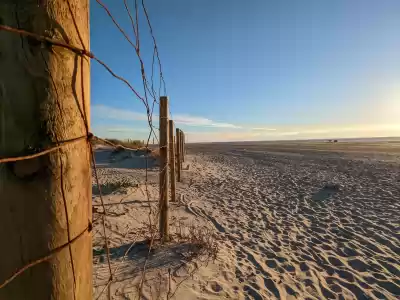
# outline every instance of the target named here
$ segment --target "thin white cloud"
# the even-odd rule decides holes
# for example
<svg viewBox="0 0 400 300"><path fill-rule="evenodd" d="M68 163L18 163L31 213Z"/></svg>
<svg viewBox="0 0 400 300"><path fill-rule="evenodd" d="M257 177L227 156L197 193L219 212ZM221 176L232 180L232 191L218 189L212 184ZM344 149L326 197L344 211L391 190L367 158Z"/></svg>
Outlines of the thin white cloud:
<svg viewBox="0 0 400 300"><path fill-rule="evenodd" d="M136 131L132 128L108 128L110 129L106 129L105 131L110 132L132 132Z"/></svg>
<svg viewBox="0 0 400 300"><path fill-rule="evenodd" d="M262 124L244 126L240 126L229 123L217 122L213 120L201 117L182 114L173 116L176 124L183 128L192 142L197 141L231 141L297 139L322 138L358 137L379 136L396 136L400 135L400 124L353 124L301 126L290 126L262 127ZM147 126L147 114L110 107L105 105L94 105L92 108L92 116L98 126L93 126L94 132L100 136L108 137L127 138L135 138L142 139L146 138L150 130ZM143 121L141 126L126 126L116 121ZM110 126L104 125L95 118L117 120ZM153 118L156 128L158 125L158 115L154 113ZM193 128L193 130L183 127L185 126Z"/></svg>
<svg viewBox="0 0 400 300"><path fill-rule="evenodd" d="M149 132L149 129L147 128L137 128L123 127L119 127L115 128L111 127L112 128L106 128L105 131L110 132L134 132L132 133L139 132Z"/></svg>
<svg viewBox="0 0 400 300"><path fill-rule="evenodd" d="M240 131L212 132L187 132L188 137L192 142L199 141L219 142L230 141L253 141L276 140L284 140L307 139L313 138L318 139L341 138L346 138L357 137L361 138L366 137L389 136L400 136L400 124L375 124L363 125L357 124L353 125L339 126L326 128L317 126L313 127L308 126L306 127L277 127L276 130L266 131L258 131L253 128L244 128Z"/></svg>
<svg viewBox="0 0 400 300"><path fill-rule="evenodd" d="M128 110L119 109L111 107L104 105L92 105L92 115L99 118L120 120L131 121L135 120L138 121L147 121L147 115L143 113L136 112ZM233 124L213 121L213 120L202 117L193 116L189 115L174 115L174 119L175 123L190 126L204 127L225 128L234 128L238 129L242 127ZM157 122L159 117L157 114L153 114L153 122Z"/></svg>
<svg viewBox="0 0 400 300"><path fill-rule="evenodd" d="M258 131L267 131L265 132L271 131L275 131L278 129L272 128L256 127L252 128L251 129L251 130Z"/></svg>
<svg viewBox="0 0 400 300"><path fill-rule="evenodd" d="M206 118L187 115L178 115L174 116L175 123L180 124L182 124L190 126L198 126L209 127L230 128L240 128L242 127L233 124L216 122L212 120Z"/></svg>
<svg viewBox="0 0 400 300"><path fill-rule="evenodd" d="M91 114L92 112L93 117L96 117L108 119L125 120L130 121L134 120L143 121L147 121L147 114L135 112L134 111L119 109L104 105L93 105L91 109Z"/></svg>

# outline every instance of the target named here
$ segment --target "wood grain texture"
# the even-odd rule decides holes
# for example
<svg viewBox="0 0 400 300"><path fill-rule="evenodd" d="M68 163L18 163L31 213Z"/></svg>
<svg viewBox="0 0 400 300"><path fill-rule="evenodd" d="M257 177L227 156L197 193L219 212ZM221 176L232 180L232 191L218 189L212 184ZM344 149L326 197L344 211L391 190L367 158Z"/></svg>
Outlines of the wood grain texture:
<svg viewBox="0 0 400 300"><path fill-rule="evenodd" d="M167 241L169 237L168 218L169 220L168 211L168 188L169 184L168 163L168 150L169 146L168 125L168 97L160 97L160 163L160 176L159 174L160 182L160 192L159 207L160 211L159 228L161 237L163 241Z"/></svg>
<svg viewBox="0 0 400 300"><path fill-rule="evenodd" d="M89 124L90 90L90 64L88 58L83 58L66 49L40 43L34 39L7 32L0 31L0 157L20 156L36 152L58 142L75 138L86 134L85 118ZM91 178L89 145L85 139L46 155L29 160L0 164L0 282L4 281L18 269L30 262L45 256L52 250L74 238L86 228L91 218ZM55 254L53 258L27 270L0 291L0 299L92 299L92 244L90 232L86 232L74 244ZM50 1L7 0L0 3L0 22L5 25L25 30L66 42L72 45L89 49L89 23L88 14L89 4L88 0ZM75 25L71 13L75 16Z"/></svg>
<svg viewBox="0 0 400 300"><path fill-rule="evenodd" d="M173 120L169 120L169 157L170 177L171 197L171 201L174 202L176 201L176 186L175 165L175 155L174 134L174 122Z"/></svg>

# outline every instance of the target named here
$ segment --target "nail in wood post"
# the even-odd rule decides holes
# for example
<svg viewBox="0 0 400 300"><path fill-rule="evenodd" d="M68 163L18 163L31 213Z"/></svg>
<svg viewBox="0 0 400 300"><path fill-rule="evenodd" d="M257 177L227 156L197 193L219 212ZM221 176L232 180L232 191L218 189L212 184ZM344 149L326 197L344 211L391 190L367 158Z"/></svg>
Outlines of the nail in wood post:
<svg viewBox="0 0 400 300"><path fill-rule="evenodd" d="M160 143L159 147L160 157L160 171L159 175L160 183L160 190L159 209L160 213L159 224L159 229L162 241L163 242L168 241L169 237L168 218L169 220L168 205L168 150L168 97L162 96L160 99L160 121L159 119L160 131L159 133L160 137Z"/></svg>
<svg viewBox="0 0 400 300"><path fill-rule="evenodd" d="M180 182L181 180L181 156L180 139L180 129L178 128L176 128L176 138L175 136L176 142L176 150L177 154L176 165L177 169L176 167L177 181Z"/></svg>
<svg viewBox="0 0 400 300"><path fill-rule="evenodd" d="M174 131L174 124L173 120L169 120L169 156L170 176L171 197L171 201L174 202L176 201L176 190L175 169L175 160Z"/></svg>

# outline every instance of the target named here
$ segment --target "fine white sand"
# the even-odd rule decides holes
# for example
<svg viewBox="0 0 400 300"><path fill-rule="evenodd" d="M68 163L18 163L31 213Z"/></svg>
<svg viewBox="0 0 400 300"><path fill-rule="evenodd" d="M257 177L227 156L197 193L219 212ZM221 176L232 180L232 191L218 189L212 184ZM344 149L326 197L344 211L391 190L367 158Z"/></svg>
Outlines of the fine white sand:
<svg viewBox="0 0 400 300"><path fill-rule="evenodd" d="M217 260L199 268L195 275L182 283L173 298L178 299L400 299L400 167L398 156L391 155L386 162L383 157L369 153L360 155L312 150L303 151L274 149L266 152L262 147L233 147L216 145L197 147L193 145L184 165L190 168L183 172L183 183L178 184L178 195L185 194L182 203L171 205L171 215L186 222L210 226L215 231L220 250ZM142 184L138 188L130 187L119 189L110 196L104 196L108 204L119 202L123 196L127 204L110 205L109 216L106 225L112 249L125 245L121 252L137 238L141 222L147 219L147 209ZM120 254L112 256L113 269L120 265L116 282L111 285L110 293L113 299L137 299L137 288L143 256L139 247L123 262ZM175 288L180 280L180 272L186 275L193 267L193 262L186 263L185 271L178 270L169 281L168 268L176 269L183 257L170 252L180 245L172 245L157 249L148 272L156 277L163 273L163 280L149 280L155 288L157 282L164 282L164 293L168 293L168 281ZM120 163L116 169L114 163L105 163L99 170L101 183L110 183L120 180L128 180L133 185L144 180L145 170L126 168ZM108 267L103 255L95 255L94 281L95 285L95 297L99 294L108 278ZM149 174L149 191L154 202L157 198L157 165ZM100 250L102 243L100 222L96 222L94 229L94 248ZM144 289L145 299L157 299L149 284ZM94 196L93 204L96 209L99 203L98 197ZM98 160L101 167L101 155L98 151ZM94 218L101 214L94 213Z"/></svg>
<svg viewBox="0 0 400 300"><path fill-rule="evenodd" d="M147 162L148 167L146 184L146 157L138 157L126 151L113 156L109 147L96 147L97 172L107 213L105 227L109 243L113 281L108 285L110 274L107 260L101 215L103 211L95 176L93 178L93 213L94 227L93 231L94 265L93 275L94 287L94 299L242 299L239 282L235 276L235 253L228 248L230 243L221 243L218 236L209 238L217 245L219 251L216 259L207 256L208 252L193 258L193 253L197 254L196 249L188 238L192 236L189 230L198 230L207 235L207 232L216 233L212 225L205 219L198 217L189 210L187 203L191 198L185 193L189 190L187 182L191 171L183 171L182 176L186 178L185 182L177 184L177 202L170 204L170 233L174 236L182 232L185 237L181 239L175 239L164 245L156 242L153 250L149 252L149 242L151 238L149 224L150 204L152 210L151 221L154 227L158 227L156 212L158 203L158 162L150 158ZM144 283L140 289L142 278ZM145 277L142 276L145 267Z"/></svg>

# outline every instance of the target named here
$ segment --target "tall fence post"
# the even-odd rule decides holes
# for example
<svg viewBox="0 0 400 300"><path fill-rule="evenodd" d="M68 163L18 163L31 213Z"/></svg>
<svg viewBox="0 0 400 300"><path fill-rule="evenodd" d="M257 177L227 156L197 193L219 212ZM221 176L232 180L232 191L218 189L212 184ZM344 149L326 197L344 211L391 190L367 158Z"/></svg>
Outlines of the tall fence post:
<svg viewBox="0 0 400 300"><path fill-rule="evenodd" d="M180 149L181 153L181 165L183 161L184 163L184 151L183 142L184 138L183 131L180 131L180 145L181 151Z"/></svg>
<svg viewBox="0 0 400 300"><path fill-rule="evenodd" d="M169 156L170 176L171 197L171 201L174 202L176 201L176 189L175 168L175 160L174 131L174 124L173 120L169 120Z"/></svg>
<svg viewBox="0 0 400 300"><path fill-rule="evenodd" d="M74 52L14 33L0 31L0 158L23 156L52 147L61 142L76 139L78 140L43 156L12 162L0 163L0 240L3 244L0 248L0 299L61 299L92 299L92 269L91 194L92 184L90 162L91 158L85 123L90 124L90 60ZM61 40L68 40L72 45L89 50L89 0L50 1L34 1L22 0L17 3L12 1L0 1L0 24L28 30L41 36L55 35L55 26L62 36ZM28 268L14 277L10 277L24 267ZM78 38L77 27L80 34Z"/></svg>
<svg viewBox="0 0 400 300"><path fill-rule="evenodd" d="M159 147L160 157L160 168L159 181L160 188L159 211L159 229L161 237L163 242L168 241L169 237L169 230L168 221L169 217L168 206L169 206L168 201L168 145L168 97L162 96L160 99L160 113L159 117L160 143Z"/></svg>
<svg viewBox="0 0 400 300"><path fill-rule="evenodd" d="M180 182L181 180L181 155L180 138L180 129L178 128L176 128L176 138L175 136L176 142L175 141L177 155L176 157L177 177L177 181Z"/></svg>
<svg viewBox="0 0 400 300"><path fill-rule="evenodd" d="M185 161L186 151L186 145L185 138L185 134L186 133L182 132L183 136L182 140L183 154L183 161Z"/></svg>

